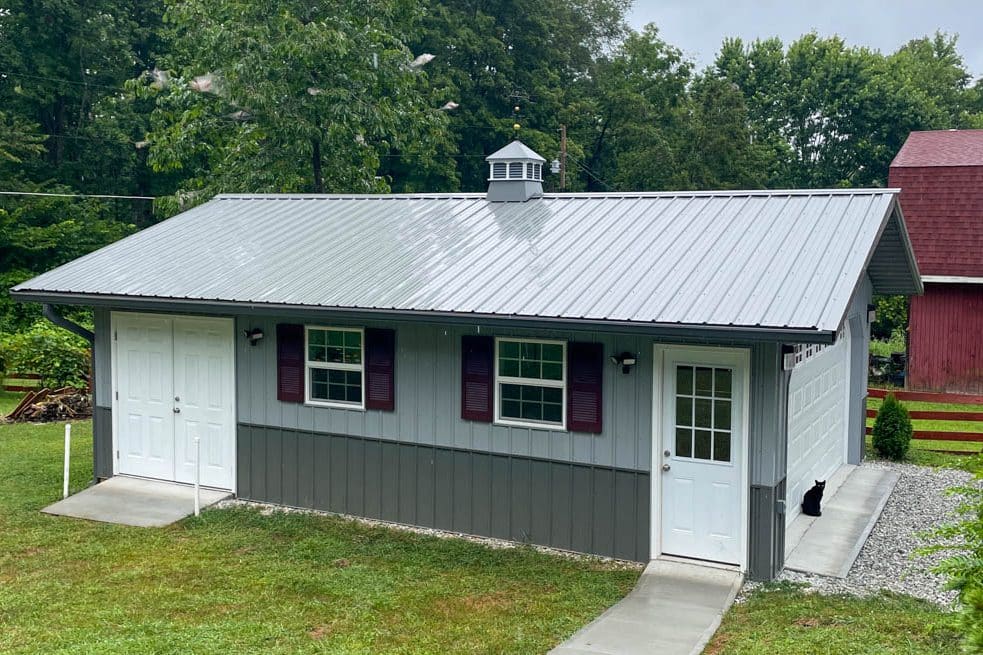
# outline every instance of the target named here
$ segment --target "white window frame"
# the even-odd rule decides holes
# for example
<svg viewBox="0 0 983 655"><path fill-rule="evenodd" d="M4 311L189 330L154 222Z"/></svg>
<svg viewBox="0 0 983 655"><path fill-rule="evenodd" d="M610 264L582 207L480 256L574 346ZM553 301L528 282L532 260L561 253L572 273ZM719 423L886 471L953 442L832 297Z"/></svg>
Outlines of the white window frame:
<svg viewBox="0 0 983 655"><path fill-rule="evenodd" d="M494 360L494 388L493 393L494 415L494 423L507 426L559 431L566 431L567 411L567 342L562 340L554 340L523 337L513 337L495 337ZM499 370L500 359L499 354L501 341L560 345L562 349L562 380L547 380L521 377L501 376ZM561 422L557 423L545 421L537 421L529 419L517 419L501 416L501 384L516 384L526 386L534 386L560 388L562 392L561 411Z"/></svg>
<svg viewBox="0 0 983 655"><path fill-rule="evenodd" d="M304 376L305 404L313 406L360 410L365 410L366 383L365 376L365 339L364 328L317 325L305 325L304 354ZM317 362L309 360L309 334L311 330L329 330L345 332L356 332L360 334L361 364L355 364L331 362ZM357 403L342 401L320 399L311 397L311 369L357 371L361 372L361 401Z"/></svg>

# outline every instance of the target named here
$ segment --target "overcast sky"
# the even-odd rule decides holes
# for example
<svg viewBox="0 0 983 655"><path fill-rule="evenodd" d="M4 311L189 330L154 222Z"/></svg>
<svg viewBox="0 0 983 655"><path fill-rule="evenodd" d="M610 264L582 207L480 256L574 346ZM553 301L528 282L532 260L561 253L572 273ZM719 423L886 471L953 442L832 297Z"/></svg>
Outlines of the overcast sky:
<svg viewBox="0 0 983 655"><path fill-rule="evenodd" d="M958 48L972 74L977 77L983 76L983 0L784 0L636 0L630 22L636 29L652 21L657 24L664 39L679 48L702 67L712 62L724 36L738 36L748 41L777 35L786 43L812 30L824 36L838 34L850 45L863 45L889 53L911 39L934 33L936 29L959 35Z"/></svg>

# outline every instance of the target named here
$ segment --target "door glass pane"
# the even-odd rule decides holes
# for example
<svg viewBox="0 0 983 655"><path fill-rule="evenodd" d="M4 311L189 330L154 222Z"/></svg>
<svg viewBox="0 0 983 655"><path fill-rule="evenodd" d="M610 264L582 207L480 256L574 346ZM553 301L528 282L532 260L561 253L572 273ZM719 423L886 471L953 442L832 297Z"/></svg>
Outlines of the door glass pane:
<svg viewBox="0 0 983 655"><path fill-rule="evenodd" d="M693 457L707 460L711 459L711 453L712 433L708 430L695 430L695 437L694 452Z"/></svg>
<svg viewBox="0 0 983 655"><path fill-rule="evenodd" d="M713 460L723 462L730 462L731 442L731 434L727 432L714 431L713 436Z"/></svg>
<svg viewBox="0 0 983 655"><path fill-rule="evenodd" d="M676 424L685 426L692 425L692 410L693 402L692 398L686 397L681 397L677 396L676 403L676 415L675 420Z"/></svg>
<svg viewBox="0 0 983 655"><path fill-rule="evenodd" d="M677 457L692 457L692 431L687 428L676 428L676 438L675 453Z"/></svg>
<svg viewBox="0 0 983 655"><path fill-rule="evenodd" d="M697 427L710 428L711 426L711 414L713 401L711 399L697 398L695 400L695 417L694 422Z"/></svg>
<svg viewBox="0 0 983 655"><path fill-rule="evenodd" d="M714 400L714 428L729 430L731 427L731 402L726 400Z"/></svg>
<svg viewBox="0 0 983 655"><path fill-rule="evenodd" d="M677 394L685 394L692 395L693 391L693 368L688 366L677 366Z"/></svg>

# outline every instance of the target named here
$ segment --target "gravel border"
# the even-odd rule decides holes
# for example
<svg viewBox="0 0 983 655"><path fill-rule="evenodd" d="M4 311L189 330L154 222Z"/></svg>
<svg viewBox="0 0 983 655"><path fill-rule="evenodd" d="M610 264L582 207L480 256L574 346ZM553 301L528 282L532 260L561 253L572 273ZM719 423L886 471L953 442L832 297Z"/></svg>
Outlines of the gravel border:
<svg viewBox="0 0 983 655"><path fill-rule="evenodd" d="M632 570L640 572L644 569L645 564L632 561L570 551L533 544L527 544L507 540L423 527L305 508L299 508L260 502L235 499L226 499L211 506L207 509L248 508L257 510L264 516L277 513L288 514L300 514L331 517L368 526L384 528L444 539L460 539L496 549L530 548L540 553L572 560L603 565L606 569L617 570Z"/></svg>
<svg viewBox="0 0 983 655"><path fill-rule="evenodd" d="M957 593L943 589L944 578L929 571L947 554L939 553L928 556L916 556L916 550L932 543L920 534L953 519L960 498L945 494L947 489L968 484L973 476L965 471L946 468L935 468L877 460L863 462L862 467L893 470L899 473L900 477L877 522L846 578L842 579L786 570L777 579L807 584L815 592L828 594L843 593L860 596L868 596L884 590L921 598L950 608L955 604ZM739 601L761 585L750 581L742 591Z"/></svg>

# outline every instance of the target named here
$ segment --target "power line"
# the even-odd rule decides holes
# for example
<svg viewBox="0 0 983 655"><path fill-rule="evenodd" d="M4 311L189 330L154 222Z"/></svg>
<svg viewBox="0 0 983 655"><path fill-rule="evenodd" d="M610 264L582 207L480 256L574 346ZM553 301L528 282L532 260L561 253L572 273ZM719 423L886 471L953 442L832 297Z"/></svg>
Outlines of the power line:
<svg viewBox="0 0 983 655"><path fill-rule="evenodd" d="M49 77L6 71L0 71L0 76L5 77L17 77L54 82L64 84L70 84L79 86L94 87L117 91L125 91L123 87L100 84L92 82L81 82L73 80Z"/></svg>
<svg viewBox="0 0 983 655"><path fill-rule="evenodd" d="M605 187L606 189L610 191L614 190L612 186L598 176L582 162L568 153L568 157L574 161L586 174Z"/></svg>
<svg viewBox="0 0 983 655"><path fill-rule="evenodd" d="M124 195L100 194L64 193L31 192L21 191L0 191L0 195L15 196L63 197L68 198L84 198L117 199L146 200L155 201L157 197Z"/></svg>

